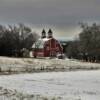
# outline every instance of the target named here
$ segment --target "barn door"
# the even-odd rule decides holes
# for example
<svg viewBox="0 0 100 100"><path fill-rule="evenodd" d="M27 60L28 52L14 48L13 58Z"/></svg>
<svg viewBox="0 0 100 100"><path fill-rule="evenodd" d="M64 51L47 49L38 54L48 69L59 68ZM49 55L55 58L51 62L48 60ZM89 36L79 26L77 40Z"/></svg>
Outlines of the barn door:
<svg viewBox="0 0 100 100"><path fill-rule="evenodd" d="M50 54L51 57L55 57L56 55L56 51L51 51Z"/></svg>

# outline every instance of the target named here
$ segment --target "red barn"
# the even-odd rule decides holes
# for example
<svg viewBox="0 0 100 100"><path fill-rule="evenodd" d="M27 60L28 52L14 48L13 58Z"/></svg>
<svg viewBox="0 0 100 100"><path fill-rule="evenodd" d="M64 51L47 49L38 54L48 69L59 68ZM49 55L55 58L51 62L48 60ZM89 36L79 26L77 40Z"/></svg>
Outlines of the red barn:
<svg viewBox="0 0 100 100"><path fill-rule="evenodd" d="M52 30L50 29L49 28L48 35L46 38L46 33L44 29L43 28L41 39L40 39L32 46L33 50L33 56L36 57L56 57L58 53L59 54L62 54L63 53L63 49L61 45L58 40L55 39L52 34L53 34Z"/></svg>

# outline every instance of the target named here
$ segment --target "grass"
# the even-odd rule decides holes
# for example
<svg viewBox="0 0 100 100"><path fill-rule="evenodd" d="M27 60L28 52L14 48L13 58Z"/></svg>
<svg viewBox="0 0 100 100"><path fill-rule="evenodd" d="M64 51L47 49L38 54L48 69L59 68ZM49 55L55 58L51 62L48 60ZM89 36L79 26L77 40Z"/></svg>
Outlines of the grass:
<svg viewBox="0 0 100 100"><path fill-rule="evenodd" d="M44 96L40 95L36 94L38 95L29 94L25 94L17 91L18 90L13 90L5 89L2 87L0 87L0 100L62 100L62 98L60 97L56 97Z"/></svg>

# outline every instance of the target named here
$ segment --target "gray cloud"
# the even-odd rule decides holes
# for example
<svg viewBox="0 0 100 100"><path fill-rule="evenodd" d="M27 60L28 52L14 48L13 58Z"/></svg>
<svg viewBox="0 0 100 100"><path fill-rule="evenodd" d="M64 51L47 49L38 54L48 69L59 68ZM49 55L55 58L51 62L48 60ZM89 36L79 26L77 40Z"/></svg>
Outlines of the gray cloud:
<svg viewBox="0 0 100 100"><path fill-rule="evenodd" d="M60 32L64 32L64 34L62 35L57 35L60 36L73 36L75 30L78 32L79 28L75 29L79 22L82 21L87 21L89 22L98 21L99 23L100 19L100 5L100 0L0 0L0 22L3 23L16 23L20 22L27 23L39 26L45 25L44 26L48 25L51 26L55 26L56 29Z"/></svg>

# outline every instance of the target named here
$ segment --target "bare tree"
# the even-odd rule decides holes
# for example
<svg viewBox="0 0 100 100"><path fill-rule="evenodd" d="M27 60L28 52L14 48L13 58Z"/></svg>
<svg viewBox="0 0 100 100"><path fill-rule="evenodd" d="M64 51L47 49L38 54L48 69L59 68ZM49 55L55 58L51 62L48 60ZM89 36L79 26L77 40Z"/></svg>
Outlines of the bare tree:
<svg viewBox="0 0 100 100"><path fill-rule="evenodd" d="M23 24L19 24L17 25L8 25L8 27L7 27L0 25L0 55L9 56L13 56L17 55L18 56L22 56L22 52L21 52L23 48L25 48L29 50L34 42L38 39L38 35L37 34L32 32L31 28Z"/></svg>

